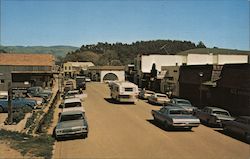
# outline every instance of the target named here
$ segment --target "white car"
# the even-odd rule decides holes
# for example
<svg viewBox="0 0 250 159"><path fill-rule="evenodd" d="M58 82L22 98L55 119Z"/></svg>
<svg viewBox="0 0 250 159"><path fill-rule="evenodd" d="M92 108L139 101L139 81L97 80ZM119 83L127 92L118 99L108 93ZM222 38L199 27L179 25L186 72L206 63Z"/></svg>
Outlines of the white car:
<svg viewBox="0 0 250 159"><path fill-rule="evenodd" d="M152 95L148 97L148 103L152 104L167 105L170 101L170 100L167 96L167 95L159 93L156 93L152 94Z"/></svg>
<svg viewBox="0 0 250 159"><path fill-rule="evenodd" d="M79 98L72 98L68 99L65 99L65 100L61 107L62 107L62 111L60 112L73 111L83 111L81 112L85 113L85 110L81 101Z"/></svg>
<svg viewBox="0 0 250 159"><path fill-rule="evenodd" d="M69 91L66 93L65 94L63 98L66 99L74 98L78 98L82 101L85 100L83 99L87 97L87 94L81 93L80 94L79 90L71 90L73 91Z"/></svg>
<svg viewBox="0 0 250 159"><path fill-rule="evenodd" d="M139 92L139 96L137 96L141 99L149 99L147 98L155 93L155 92L147 90L142 90Z"/></svg>

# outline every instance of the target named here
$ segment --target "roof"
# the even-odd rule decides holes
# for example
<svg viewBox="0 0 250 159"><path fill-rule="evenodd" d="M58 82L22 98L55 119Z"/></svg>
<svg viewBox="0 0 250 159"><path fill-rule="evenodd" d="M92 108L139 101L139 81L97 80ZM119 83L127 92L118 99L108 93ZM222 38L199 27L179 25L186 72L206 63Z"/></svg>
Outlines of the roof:
<svg viewBox="0 0 250 159"><path fill-rule="evenodd" d="M177 53L177 55L181 55L194 54L222 54L231 55L229 54L234 55L250 55L250 51L246 51L233 49L229 49L213 48L199 48L195 49L192 49Z"/></svg>
<svg viewBox="0 0 250 159"><path fill-rule="evenodd" d="M89 66L87 67L92 66L93 66L95 65L91 62L67 62L65 63L70 64L74 67Z"/></svg>
<svg viewBox="0 0 250 159"><path fill-rule="evenodd" d="M121 70L121 71L125 70L125 66L92 66L87 69L92 70Z"/></svg>
<svg viewBox="0 0 250 159"><path fill-rule="evenodd" d="M126 81L124 82L113 82L112 84L121 86L122 87L139 87L137 85L131 82Z"/></svg>
<svg viewBox="0 0 250 159"><path fill-rule="evenodd" d="M64 104L68 103L80 102L82 101L78 98L68 98L70 99L65 99L64 103L66 103Z"/></svg>
<svg viewBox="0 0 250 159"><path fill-rule="evenodd" d="M0 65L17 66L53 66L55 61L54 56L51 54L24 54L6 53L0 53Z"/></svg>

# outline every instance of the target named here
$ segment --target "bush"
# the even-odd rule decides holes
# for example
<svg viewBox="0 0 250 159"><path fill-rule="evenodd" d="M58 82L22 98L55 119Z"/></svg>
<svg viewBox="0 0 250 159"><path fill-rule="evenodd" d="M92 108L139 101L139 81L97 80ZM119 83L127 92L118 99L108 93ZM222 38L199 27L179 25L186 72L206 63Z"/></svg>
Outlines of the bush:
<svg viewBox="0 0 250 159"><path fill-rule="evenodd" d="M28 135L20 133L8 131L3 129L1 130L0 131L1 136L0 140L10 141L10 146L15 149L21 152L22 155L27 155L25 154L29 153L37 157L51 158L52 156L53 145L55 140L51 137L53 136L45 135L35 137Z"/></svg>

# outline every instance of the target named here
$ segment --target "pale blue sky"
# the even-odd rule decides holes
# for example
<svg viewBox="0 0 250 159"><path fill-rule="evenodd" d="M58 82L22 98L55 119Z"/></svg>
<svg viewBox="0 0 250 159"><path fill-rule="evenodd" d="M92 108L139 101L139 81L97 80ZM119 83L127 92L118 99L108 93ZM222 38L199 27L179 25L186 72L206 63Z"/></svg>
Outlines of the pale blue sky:
<svg viewBox="0 0 250 159"><path fill-rule="evenodd" d="M53 45L69 45L78 46L100 42L108 42L113 43L118 42L129 43L137 41L146 40L168 39L175 40L186 40L194 42L203 41L208 47L212 47L216 46L222 48L249 50L249 0L133 0L52 0L1 0L1 45L23 45L27 46L42 45L46 46Z"/></svg>

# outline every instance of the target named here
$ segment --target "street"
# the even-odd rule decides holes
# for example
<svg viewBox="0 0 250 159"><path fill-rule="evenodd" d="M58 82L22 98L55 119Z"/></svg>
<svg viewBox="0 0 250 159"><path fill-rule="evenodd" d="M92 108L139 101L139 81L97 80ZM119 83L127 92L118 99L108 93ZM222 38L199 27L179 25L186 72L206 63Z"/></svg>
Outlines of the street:
<svg viewBox="0 0 250 159"><path fill-rule="evenodd" d="M158 159L156 158L169 159L191 159L195 158L200 159L250 159L250 147L248 144L225 135L211 128L201 125L197 128L193 128L192 131L168 131L163 129L160 125L155 123L152 119L151 110L154 109L160 109L160 106L153 106L144 101L140 100L134 104L115 104L111 102L109 89L107 85L99 83L87 83L87 87L86 91L88 96L84 103L89 126L89 136L85 139L78 139L55 142L55 151L54 158L80 158L93 159L104 158L115 159L119 158L122 159L126 158L130 159L144 159L149 158Z"/></svg>

